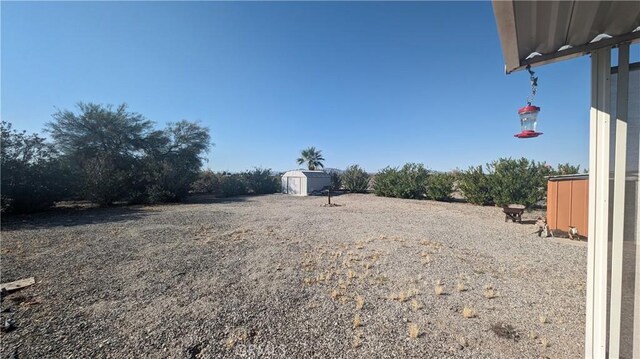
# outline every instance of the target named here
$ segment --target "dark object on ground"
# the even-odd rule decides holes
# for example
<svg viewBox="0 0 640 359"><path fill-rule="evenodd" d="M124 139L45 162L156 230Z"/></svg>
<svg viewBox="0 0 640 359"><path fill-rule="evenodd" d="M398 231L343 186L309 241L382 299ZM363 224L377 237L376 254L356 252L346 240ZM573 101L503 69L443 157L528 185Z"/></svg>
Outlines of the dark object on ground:
<svg viewBox="0 0 640 359"><path fill-rule="evenodd" d="M507 339L511 339L517 341L520 339L520 335L515 328L508 324L502 323L499 322L493 325L491 329L498 337Z"/></svg>
<svg viewBox="0 0 640 359"><path fill-rule="evenodd" d="M8 333L16 329L15 320L11 319L6 319L2 328L2 331L6 333Z"/></svg>
<svg viewBox="0 0 640 359"><path fill-rule="evenodd" d="M189 359L193 359L197 358L198 354L200 354L201 350L200 346L201 345L197 344L187 348L186 351L187 356Z"/></svg>
<svg viewBox="0 0 640 359"><path fill-rule="evenodd" d="M319 190L315 190L308 193L309 196L328 196L329 192L330 186L326 186ZM348 193L344 190L337 190L333 188L331 188L331 196L333 197L341 195Z"/></svg>
<svg viewBox="0 0 640 359"><path fill-rule="evenodd" d="M512 204L510 204L503 207L503 211L505 214L505 222L507 222L510 218L514 223L517 222L521 222L522 220L522 215L524 211L525 207L524 205Z"/></svg>

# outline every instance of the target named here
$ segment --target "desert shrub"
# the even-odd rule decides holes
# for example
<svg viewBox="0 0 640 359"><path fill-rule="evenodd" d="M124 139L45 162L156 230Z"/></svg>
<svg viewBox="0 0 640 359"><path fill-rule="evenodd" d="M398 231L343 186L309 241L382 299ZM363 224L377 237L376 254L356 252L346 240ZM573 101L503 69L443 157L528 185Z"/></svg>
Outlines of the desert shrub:
<svg viewBox="0 0 640 359"><path fill-rule="evenodd" d="M341 175L338 171L334 170L330 171L329 172L329 173L331 177L331 187L335 190L340 190L343 186L343 175Z"/></svg>
<svg viewBox="0 0 640 359"><path fill-rule="evenodd" d="M395 191L396 193L396 197L403 198L419 199L423 198L428 176L428 172L423 164L407 163L399 170L398 175L399 180L398 185Z"/></svg>
<svg viewBox="0 0 640 359"><path fill-rule="evenodd" d="M129 193L129 184L135 181L134 177L128 167L132 166L132 159L128 158L123 158L119 161L115 158L109 156L95 155L94 157L83 159L81 165L75 168L82 183L79 195L83 198L95 203L102 205L108 205L118 200L125 198ZM130 166L125 165L126 161L130 163Z"/></svg>
<svg viewBox="0 0 640 359"><path fill-rule="evenodd" d="M13 130L11 124L3 121L0 125L1 133L0 143L2 175L1 180L1 209L3 213L28 213L43 210L52 206L54 202L63 198L68 194L68 188L71 181L68 174L68 170L63 160L57 156L55 149L41 137L36 134L30 134Z"/></svg>
<svg viewBox="0 0 640 359"><path fill-rule="evenodd" d="M174 202L179 202L183 200L188 196L191 185L198 175L197 170L186 162L179 161L179 157L173 157L157 160L150 159L147 176L150 179L146 185L146 191L148 195L148 201L151 203Z"/></svg>
<svg viewBox="0 0 640 359"><path fill-rule="evenodd" d="M199 173L198 178L192 183L191 187L193 192L198 193L210 193L208 194L216 193L219 189L219 181L217 176L212 170L206 170Z"/></svg>
<svg viewBox="0 0 640 359"><path fill-rule="evenodd" d="M192 191L198 193L212 193L223 197L227 197L251 194L268 194L280 192L280 177L273 174L271 169L254 168L253 170L240 173L233 173L225 172L215 173L210 170L202 171L196 180L191 185Z"/></svg>
<svg viewBox="0 0 640 359"><path fill-rule="evenodd" d="M428 171L423 164L407 163L401 169L387 167L377 174L374 183L374 191L377 195L382 196L413 199L419 199L424 198L424 194L427 183Z"/></svg>
<svg viewBox="0 0 640 359"><path fill-rule="evenodd" d="M479 205L485 205L492 204L493 200L490 181L490 174L485 173L482 166L477 166L475 167L470 167L468 170L459 172L458 186L464 196L468 202Z"/></svg>
<svg viewBox="0 0 640 359"><path fill-rule="evenodd" d="M546 197L546 176L551 175L551 168L544 163L539 163L525 158L521 158L517 160L509 158L502 158L493 162L487 166L491 174L489 181L493 200L496 204L501 206L513 203L520 204L530 207Z"/></svg>
<svg viewBox="0 0 640 359"><path fill-rule="evenodd" d="M355 164L348 167L343 174L342 177L343 186L347 191L355 193L364 193L367 191L369 184L369 176L366 171L356 164Z"/></svg>
<svg viewBox="0 0 640 359"><path fill-rule="evenodd" d="M230 197L244 195L248 194L248 190L246 184L242 175L238 174L226 174L224 175L220 175L219 178L220 187L219 194L222 197Z"/></svg>
<svg viewBox="0 0 640 359"><path fill-rule="evenodd" d="M451 195L453 191L455 179L453 175L446 173L434 173L429 176L427 181L427 185L425 193L427 198L430 199L440 201L447 201L451 199Z"/></svg>
<svg viewBox="0 0 640 359"><path fill-rule="evenodd" d="M256 168L251 171L247 171L242 174L247 192L254 194L268 194L280 192L280 179L272 174L271 169L266 169Z"/></svg>
<svg viewBox="0 0 640 359"><path fill-rule="evenodd" d="M374 193L378 196L391 197L395 197L395 192L394 190L397 186L399 181L398 176L398 172L397 168L393 168L388 166L383 169L376 174L373 185Z"/></svg>
<svg viewBox="0 0 640 359"><path fill-rule="evenodd" d="M177 200L175 193L168 190L158 185L152 185L147 188L145 196L145 202L150 203L157 203L176 202Z"/></svg>

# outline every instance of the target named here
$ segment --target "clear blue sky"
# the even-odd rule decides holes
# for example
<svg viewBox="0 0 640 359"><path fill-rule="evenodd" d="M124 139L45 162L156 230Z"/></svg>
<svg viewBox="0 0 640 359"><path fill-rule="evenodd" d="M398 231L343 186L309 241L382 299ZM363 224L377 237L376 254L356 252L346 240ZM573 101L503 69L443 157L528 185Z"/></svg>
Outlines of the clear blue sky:
<svg viewBox="0 0 640 359"><path fill-rule="evenodd" d="M71 109L79 101L113 104L127 103L132 111L140 113L159 124L185 119L200 122L210 128L214 145L205 166L217 170L242 170L260 166L282 171L298 167L295 162L300 150L312 144L323 151L327 167L343 168L356 162L369 171L419 161L431 169L445 170L488 162L502 156L526 157L551 163L569 162L586 166L588 157L589 61L586 57L538 68L539 91L535 104L542 107L538 129L546 134L536 139L520 140L511 136L520 130L517 109L523 106L530 89L526 72L504 75L502 54L490 2L406 3L359 2L351 3L260 2L256 3L200 2L91 2L13 3L2 1L1 117L19 129L40 132L56 108Z"/></svg>

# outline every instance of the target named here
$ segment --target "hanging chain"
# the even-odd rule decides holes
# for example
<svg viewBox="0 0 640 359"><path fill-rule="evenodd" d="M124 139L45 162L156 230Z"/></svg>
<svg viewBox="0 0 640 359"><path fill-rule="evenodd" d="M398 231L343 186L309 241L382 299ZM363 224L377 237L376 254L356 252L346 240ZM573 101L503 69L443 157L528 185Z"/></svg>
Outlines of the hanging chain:
<svg viewBox="0 0 640 359"><path fill-rule="evenodd" d="M531 105L536 94L537 88L537 83L538 77L534 75L536 74L531 70L530 64L529 66L528 64L526 68L530 75L531 85L531 94L527 99L528 106L529 105Z"/></svg>

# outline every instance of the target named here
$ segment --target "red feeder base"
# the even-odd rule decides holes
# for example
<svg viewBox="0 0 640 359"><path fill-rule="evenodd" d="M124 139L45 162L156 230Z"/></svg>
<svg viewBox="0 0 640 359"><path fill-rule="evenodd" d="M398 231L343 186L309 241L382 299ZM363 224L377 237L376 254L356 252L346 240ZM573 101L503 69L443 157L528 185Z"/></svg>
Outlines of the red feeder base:
<svg viewBox="0 0 640 359"><path fill-rule="evenodd" d="M514 137L521 138L533 138L543 134L543 133L530 130L523 130L522 132L514 135Z"/></svg>

